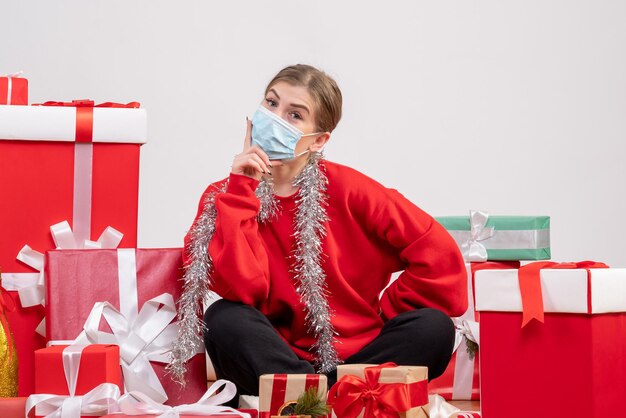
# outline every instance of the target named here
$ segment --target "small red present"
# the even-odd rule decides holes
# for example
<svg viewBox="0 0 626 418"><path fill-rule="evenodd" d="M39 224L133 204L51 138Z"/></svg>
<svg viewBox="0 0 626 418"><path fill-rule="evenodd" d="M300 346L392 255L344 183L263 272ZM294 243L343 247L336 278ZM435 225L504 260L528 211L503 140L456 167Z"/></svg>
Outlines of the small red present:
<svg viewBox="0 0 626 418"><path fill-rule="evenodd" d="M429 382L429 393L441 395L445 400L480 400L479 357L477 351L479 347L479 314L475 311L474 288L474 279L476 271L487 269L515 269L520 267L520 261L506 261L502 262L481 262L465 263L468 275L468 309L461 317L453 318L456 328L456 338L454 352L450 362L444 373L439 377Z"/></svg>
<svg viewBox="0 0 626 418"><path fill-rule="evenodd" d="M182 274L182 248L170 249L67 250L57 250L46 252L46 284L47 292L46 315L47 334L52 341L78 340L93 343L115 343L121 346L120 356L126 390L136 390L144 393L156 401L174 405L194 403L205 393L207 385L205 355L203 351L194 356L188 363L187 385L184 389L165 373L165 367L170 360L171 345L178 332L178 326L175 322L176 310L174 301L178 299L182 291L180 278Z"/></svg>
<svg viewBox="0 0 626 418"><path fill-rule="evenodd" d="M287 404L296 402L301 395L311 388L317 388L317 393L320 400L325 401L327 397L327 379L325 375L313 374L266 374L260 376L259 385L259 412L260 418L268 418L274 415L278 415L282 407Z"/></svg>
<svg viewBox="0 0 626 418"><path fill-rule="evenodd" d="M15 397L11 398L0 398L0 412L2 412L2 418L25 418L25 413L26 397Z"/></svg>
<svg viewBox="0 0 626 418"><path fill-rule="evenodd" d="M517 270L484 270L476 273L476 309L481 313L481 411L486 418L559 417L570 416L592 418L611 416L622 407L626 394L626 340L623 336L626 329L626 269L608 268L599 262L559 263L530 263ZM523 394L525 401L514 408L510 405L511 395Z"/></svg>
<svg viewBox="0 0 626 418"><path fill-rule="evenodd" d="M33 352L45 345L45 339L35 332L44 317L43 298L43 252L57 247L76 248L101 246L108 247L107 243L97 242L98 236L110 226L123 233L120 245L126 247L136 247L139 167L139 148L146 140L146 110L136 108L94 107L93 102L82 102L74 107L60 106L0 106L0 154L3 158L0 167L0 194L9 204L0 205L0 229L3 235L0 241L0 265L3 270L3 284L17 304L17 309L7 316L13 330L20 362L19 375L19 396L32 394L34 385ZM66 227L54 236L49 233L51 225Z"/></svg>
<svg viewBox="0 0 626 418"><path fill-rule="evenodd" d="M33 408L38 416L48 415L57 411L60 415L64 413L69 414L69 409L86 414L90 412L102 415L115 410L122 386L121 374L119 364L119 347L114 345L91 345L87 346L55 346L35 351L35 394L29 397L26 404L26 410L27 416ZM74 397L75 402L67 402L68 398Z"/></svg>
<svg viewBox="0 0 626 418"><path fill-rule="evenodd" d="M12 75L4 76L0 76L0 105L28 105L28 80L20 76L21 72Z"/></svg>
<svg viewBox="0 0 626 418"><path fill-rule="evenodd" d="M355 364L348 364L337 366L337 381L329 391L328 397L334 416L338 418L372 418L380 416L388 417L395 416L402 418L427 418L423 406L428 405L428 371L427 367L409 366L398 366L393 363L386 363L379 365Z"/></svg>

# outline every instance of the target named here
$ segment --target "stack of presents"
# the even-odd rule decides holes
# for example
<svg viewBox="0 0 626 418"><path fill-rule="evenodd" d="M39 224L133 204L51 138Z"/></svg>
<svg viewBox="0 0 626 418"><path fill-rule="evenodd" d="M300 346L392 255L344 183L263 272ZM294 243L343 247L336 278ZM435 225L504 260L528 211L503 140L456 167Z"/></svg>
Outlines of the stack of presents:
<svg viewBox="0 0 626 418"><path fill-rule="evenodd" d="M207 382L206 354L200 351L190 361L186 387L178 386L165 371L171 345L177 334L175 302L181 293L182 249L136 249L140 150L147 137L146 111L137 103L50 102L28 106L27 80L21 77L0 77L0 267L3 271L0 304L0 417L163 416L253 416L418 417L442 418L461 417L507 418L528 417L604 417L616 412L626 398L626 269L611 268L599 262L558 263L542 261L550 258L549 217L491 216L483 212L470 212L470 216L438 218L459 244L466 260L469 307L464 315L455 319L457 339L451 363L443 376L428 382L426 368L408 365L341 365L338 370L338 382L328 392L324 375L262 375L257 408L236 410L224 406L235 394L234 384L227 381ZM480 412L462 412L445 401L480 400Z"/></svg>

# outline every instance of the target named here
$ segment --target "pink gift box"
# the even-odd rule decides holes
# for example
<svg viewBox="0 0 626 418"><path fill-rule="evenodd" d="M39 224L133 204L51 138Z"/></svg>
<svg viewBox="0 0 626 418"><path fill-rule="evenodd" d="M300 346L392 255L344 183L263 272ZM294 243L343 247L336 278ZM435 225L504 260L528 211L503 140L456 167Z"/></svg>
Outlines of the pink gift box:
<svg viewBox="0 0 626 418"><path fill-rule="evenodd" d="M78 337L95 304L99 302L108 302L116 309L123 313L128 310L128 304L135 304L135 312L144 308L150 300L165 293L170 294L173 300L177 300L182 291L180 279L182 275L182 249L129 249L107 250L60 250L50 251L46 254L47 318L47 334L51 340L68 341ZM154 361L150 363L164 388L168 398L166 404L173 405L196 402L207 390L205 354L200 352L189 361L188 381L187 386L183 389L164 373L166 364ZM107 323L103 320L98 328L102 331L111 332ZM126 350L122 347L122 357Z"/></svg>

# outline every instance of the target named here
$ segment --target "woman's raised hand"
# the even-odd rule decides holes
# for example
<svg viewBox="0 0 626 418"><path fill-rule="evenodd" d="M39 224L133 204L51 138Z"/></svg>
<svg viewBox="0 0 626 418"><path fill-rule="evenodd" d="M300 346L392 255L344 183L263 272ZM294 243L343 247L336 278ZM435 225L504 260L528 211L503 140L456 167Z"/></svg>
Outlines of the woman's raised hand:
<svg viewBox="0 0 626 418"><path fill-rule="evenodd" d="M243 152L235 156L232 165L231 172L237 174L242 174L260 181L262 175L267 174L271 175L271 170L273 166L265 152L258 145L251 145L251 139L252 121L246 118L247 126L244 142Z"/></svg>

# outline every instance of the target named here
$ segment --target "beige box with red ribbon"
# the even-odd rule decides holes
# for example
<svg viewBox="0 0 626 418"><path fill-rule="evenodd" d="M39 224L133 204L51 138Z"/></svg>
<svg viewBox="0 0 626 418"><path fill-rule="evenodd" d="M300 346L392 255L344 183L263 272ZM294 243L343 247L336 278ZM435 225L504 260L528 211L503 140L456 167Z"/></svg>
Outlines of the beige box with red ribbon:
<svg viewBox="0 0 626 418"><path fill-rule="evenodd" d="M327 379L325 375L313 374L266 374L259 377L259 418L270 418L271 416L280 415L287 406L294 404L303 393L312 388L317 388L317 393L320 400L326 401L327 395Z"/></svg>
<svg viewBox="0 0 626 418"><path fill-rule="evenodd" d="M33 352L45 345L45 337L36 333L36 329L43 333L44 266L43 255L47 250L58 248L80 249L85 248L135 247L137 239L137 224L140 146L147 141L147 114L137 103L122 104L108 103L97 105L90 101L77 101L69 103L52 102L45 106L0 106L0 194L3 199L0 203L0 267L2 271L2 285L8 290L18 308L7 314L15 339L20 362L19 375L19 396L27 396L33 391Z"/></svg>
<svg viewBox="0 0 626 418"><path fill-rule="evenodd" d="M428 371L427 367L411 366L398 366L393 363L386 363L379 365L357 364L340 365L337 369L337 383L331 387L328 397L333 413L333 417L342 418L367 418L396 416L402 418L427 418L428 416L424 408L429 403L428 394Z"/></svg>
<svg viewBox="0 0 626 418"><path fill-rule="evenodd" d="M539 262L526 265L517 270L485 270L476 272L475 282L476 308L480 313L480 344L481 408L484 418L506 417L510 418L567 416L591 418L610 416L622 409L626 391L626 268L607 268L605 264L590 262L568 263ZM512 408L509 400L521 396L525 399Z"/></svg>

